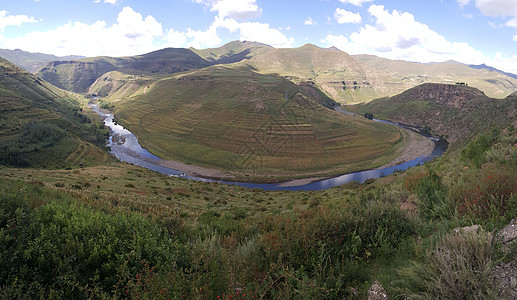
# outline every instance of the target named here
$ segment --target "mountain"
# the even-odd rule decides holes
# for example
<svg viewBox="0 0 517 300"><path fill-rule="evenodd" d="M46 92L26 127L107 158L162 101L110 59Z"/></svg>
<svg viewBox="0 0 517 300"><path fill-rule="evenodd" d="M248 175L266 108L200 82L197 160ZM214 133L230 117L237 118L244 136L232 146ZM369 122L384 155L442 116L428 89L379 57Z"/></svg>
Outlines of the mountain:
<svg viewBox="0 0 517 300"><path fill-rule="evenodd" d="M60 57L53 55L38 53L33 53L24 51L19 49L13 50L4 49L0 49L0 56L9 61L31 73L34 73L47 64L52 61L61 60L73 60L85 58L81 56L66 56Z"/></svg>
<svg viewBox="0 0 517 300"><path fill-rule="evenodd" d="M352 55L355 59L363 63L396 79L403 87L402 91L423 83L450 83L463 82L471 86L481 90L491 97L498 98L504 98L517 89L517 79L507 74L495 72L491 70L482 68L476 68L460 63L453 61L449 61L441 63L435 63L427 64L410 62L399 60L393 60L382 58L372 55Z"/></svg>
<svg viewBox="0 0 517 300"><path fill-rule="evenodd" d="M212 48L199 50L194 48L189 48L201 57L213 64L225 64L237 62L244 60L268 51L274 49L274 48L268 45L256 42L252 42L246 41L243 42L239 41L233 41L222 46L218 48Z"/></svg>
<svg viewBox="0 0 517 300"><path fill-rule="evenodd" d="M22 167L29 166L47 168L60 168L74 166L94 164L99 161L105 161L108 155L95 145L102 145L104 141L104 134L96 124L90 124L90 119L82 111L80 104L80 96L61 90L5 60L0 58L0 164Z"/></svg>
<svg viewBox="0 0 517 300"><path fill-rule="evenodd" d="M287 49L274 49L253 57L248 62L260 72L278 74L287 78L297 83L302 82L313 82L322 90L335 100L342 103L352 103L365 102L375 98L387 95L391 95L404 90L404 86L395 82L397 80L358 61L346 53L335 48L321 48L311 44L307 44L299 48Z"/></svg>
<svg viewBox="0 0 517 300"><path fill-rule="evenodd" d="M497 72L512 78L517 79L517 75L512 73L508 73L500 70L493 67L488 66L484 64L480 64L482 65L469 65L469 67L476 69L485 69L490 71Z"/></svg>
<svg viewBox="0 0 517 300"><path fill-rule="evenodd" d="M133 75L156 74L169 74L191 70L205 67L211 64L193 52L193 51L186 49L167 48L138 56L117 58L106 57L86 58L86 59L67 61L55 61L50 63L36 73L36 75L53 84L59 87L73 92L86 93L91 85L100 77L106 73L112 71L118 71Z"/></svg>
<svg viewBox="0 0 517 300"><path fill-rule="evenodd" d="M502 127L506 126L517 118L517 97L515 92L504 99L490 98L481 91L475 88L461 85L439 84L426 83L389 98L378 99L365 104L355 106L349 106L350 109L363 114L370 111L376 117L390 120L420 127L429 127L434 134L446 136L447 140L452 144L461 143L481 132L495 126Z"/></svg>
<svg viewBox="0 0 517 300"><path fill-rule="evenodd" d="M180 72L195 70L214 65L238 64L242 66L251 65L258 73L280 75L297 84L304 83L312 84L337 102L344 103L356 103L367 102L379 97L392 96L423 83L449 83L464 82L471 86L481 89L491 97L503 98L517 89L517 79L510 76L485 69L477 69L455 62L424 64L386 59L370 55L350 55L335 48L322 48L309 44L298 48L278 49L260 43L235 41L218 48L200 50L192 48L188 49L177 49L169 48L138 56L118 58L100 57L69 61L58 61L50 63L36 74L54 85L68 90L81 93L90 93L101 90L115 92L122 83L118 81L122 74L146 77L142 84L147 84L149 80ZM111 87L101 87L104 80Z"/></svg>

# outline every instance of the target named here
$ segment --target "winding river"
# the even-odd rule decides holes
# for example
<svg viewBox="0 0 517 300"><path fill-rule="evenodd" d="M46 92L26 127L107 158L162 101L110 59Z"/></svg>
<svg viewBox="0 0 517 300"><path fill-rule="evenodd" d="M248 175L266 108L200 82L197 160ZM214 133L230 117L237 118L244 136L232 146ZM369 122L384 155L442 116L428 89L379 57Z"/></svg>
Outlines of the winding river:
<svg viewBox="0 0 517 300"><path fill-rule="evenodd" d="M154 155L145 149L141 147L135 135L122 126L114 122L114 115L101 109L100 110L98 103L91 102L90 107L98 114L104 118L104 124L112 130L107 144L111 149L110 153L120 160L126 162L136 165L170 176L175 176L192 180L207 182L217 182L249 188L256 188L268 191L279 191L283 190L296 191L317 191L324 190L354 181L362 183L368 179L378 178L390 175L397 171L403 171L412 167L423 164L433 159L442 155L446 151L448 144L445 140L428 136L435 144L434 149L430 155L417 158L398 165L381 169L376 169L351 173L300 185L294 185L293 182L289 182L266 184L254 183L232 182L188 176L182 171L160 166L159 163L162 159ZM406 125L394 123L388 121L373 119L376 121L386 123L415 131L415 128ZM341 113L352 114L338 107L335 109Z"/></svg>

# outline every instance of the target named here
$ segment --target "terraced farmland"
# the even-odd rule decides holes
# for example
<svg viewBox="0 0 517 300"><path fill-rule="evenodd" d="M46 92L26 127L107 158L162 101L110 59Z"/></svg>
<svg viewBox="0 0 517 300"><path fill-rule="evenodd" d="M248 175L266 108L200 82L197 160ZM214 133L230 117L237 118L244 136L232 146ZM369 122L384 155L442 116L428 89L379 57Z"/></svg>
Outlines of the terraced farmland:
<svg viewBox="0 0 517 300"><path fill-rule="evenodd" d="M115 113L120 122L136 134L144 147L164 159L175 160L197 165L225 170L228 174L240 178L273 177L277 178L336 174L381 166L395 158L397 148L404 144L404 134L394 127L369 121L363 118L345 116L325 107L293 83L279 76L258 74L248 67L238 66L215 66L157 81L148 88L145 94L140 93L115 103Z"/></svg>

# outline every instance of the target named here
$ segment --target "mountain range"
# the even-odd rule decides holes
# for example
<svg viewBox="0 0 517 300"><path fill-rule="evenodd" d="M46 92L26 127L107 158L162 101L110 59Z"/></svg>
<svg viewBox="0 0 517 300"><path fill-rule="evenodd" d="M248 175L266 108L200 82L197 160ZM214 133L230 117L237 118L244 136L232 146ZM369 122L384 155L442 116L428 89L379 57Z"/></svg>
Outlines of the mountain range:
<svg viewBox="0 0 517 300"><path fill-rule="evenodd" d="M370 55L350 55L334 47L325 49L309 44L297 48L277 49L261 43L235 41L218 48L198 50L193 48L187 49L178 49L168 48L141 55L130 57L99 57L78 59L73 57L58 58L39 54L32 54L18 50L13 51L5 50L0 51L1 56L36 74L43 79L61 88L80 93L92 93L95 89L90 90L97 80L103 80L113 71L136 76L145 75L164 75L207 67L212 65L231 64L242 64L249 65L259 73L280 75L296 83L311 82L337 102L344 103L356 103L367 102L377 98L395 95L423 83L450 83L463 82L484 91L489 97L504 98L517 89L517 76L483 65L468 65L450 61L439 63L427 64L385 59Z"/></svg>

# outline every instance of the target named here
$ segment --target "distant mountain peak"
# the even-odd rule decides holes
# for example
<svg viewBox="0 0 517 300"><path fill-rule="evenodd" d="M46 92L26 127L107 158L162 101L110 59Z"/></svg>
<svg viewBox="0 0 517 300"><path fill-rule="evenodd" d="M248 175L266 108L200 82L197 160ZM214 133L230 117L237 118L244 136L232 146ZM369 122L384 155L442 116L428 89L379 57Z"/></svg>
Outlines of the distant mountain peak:
<svg viewBox="0 0 517 300"><path fill-rule="evenodd" d="M512 73L505 72L503 71L490 66L487 66L484 62L483 64L477 65L469 65L470 68L477 69L483 69L495 72L508 76L512 78L517 79L517 75Z"/></svg>

